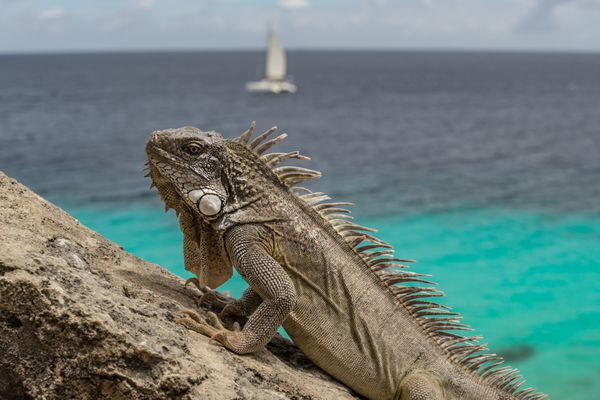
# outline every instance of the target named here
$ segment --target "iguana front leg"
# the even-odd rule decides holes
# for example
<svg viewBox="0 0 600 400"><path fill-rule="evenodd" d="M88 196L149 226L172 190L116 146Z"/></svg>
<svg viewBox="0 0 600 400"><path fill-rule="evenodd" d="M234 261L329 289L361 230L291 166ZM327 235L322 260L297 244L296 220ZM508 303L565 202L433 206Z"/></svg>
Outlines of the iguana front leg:
<svg viewBox="0 0 600 400"><path fill-rule="evenodd" d="M263 232L252 226L239 226L230 229L225 236L225 241L232 260L238 271L248 283L253 292L259 295L262 301L250 316L243 329L239 332L228 330L217 324L213 316L209 316L213 325L198 319L185 318L178 321L191 329L215 339L234 352L241 354L254 352L264 347L276 333L277 329L292 310L296 302L296 293L292 281L282 268L269 254L266 249Z"/></svg>
<svg viewBox="0 0 600 400"><path fill-rule="evenodd" d="M249 286L243 293L240 298L229 303L225 305L219 315L221 317L228 315L247 317L253 313L263 301L261 297Z"/></svg>

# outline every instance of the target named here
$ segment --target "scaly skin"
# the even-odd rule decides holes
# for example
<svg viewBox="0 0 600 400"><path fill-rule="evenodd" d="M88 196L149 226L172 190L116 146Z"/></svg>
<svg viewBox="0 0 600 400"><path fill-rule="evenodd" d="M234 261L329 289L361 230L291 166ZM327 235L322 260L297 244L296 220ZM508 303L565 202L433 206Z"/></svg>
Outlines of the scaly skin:
<svg viewBox="0 0 600 400"><path fill-rule="evenodd" d="M247 316L247 322L241 330L236 325L232 331L224 328L217 315L210 313L207 322L188 309L178 323L216 340L228 349L239 354L251 353L263 348L282 324L293 340L315 364L369 399L403 399L410 400L441 399L543 399L544 395L520 387L522 381L515 371L501 367L501 358L483 352L486 347L477 344L478 337L462 337L455 332L468 328L458 322L455 314L430 300L442 294L429 286L423 276L406 270L405 261L394 258L390 246L368 234L371 230L351 223L342 203L325 203L327 196L292 186L300 181L319 178L318 172L295 167L274 167L288 158L307 159L296 152L263 154L268 148L285 138L285 134L267 141L274 128L250 142L253 126L238 138L226 140L220 134L187 127L154 132L146 146L151 177L167 207L176 210L184 237L185 267L198 277L192 281L209 297L220 300L212 290L231 278L232 264L250 286L241 298L233 302L220 301L224 313Z"/></svg>

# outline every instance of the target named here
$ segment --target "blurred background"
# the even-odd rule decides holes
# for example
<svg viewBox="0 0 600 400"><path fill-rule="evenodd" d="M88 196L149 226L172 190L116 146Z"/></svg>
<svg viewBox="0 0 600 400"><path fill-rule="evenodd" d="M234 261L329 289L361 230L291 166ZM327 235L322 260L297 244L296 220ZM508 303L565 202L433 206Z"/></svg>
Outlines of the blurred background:
<svg viewBox="0 0 600 400"><path fill-rule="evenodd" d="M79 220L140 257L158 263L184 278L180 234L174 213L163 214L157 193L148 191L149 179L143 178L144 144L152 130L188 125L217 130L230 137L242 133L254 119L262 130L276 124L291 137L278 148L301 151L314 159L305 166L323 171L323 178L310 187L354 204L359 223L380 229L380 237L394 245L399 256L418 259L415 270L433 274L448 300L497 352L522 371L530 384L550 394L553 399L591 399L600 397L600 27L600 0L320 0L245 1L235 0L108 0L101 2L66 0L0 0L0 169L74 215ZM245 83L265 78L268 27L280 38L274 45L281 71L281 43L287 54L287 76L297 87L297 93L271 94L247 92ZM222 288L239 296L245 285L237 275Z"/></svg>

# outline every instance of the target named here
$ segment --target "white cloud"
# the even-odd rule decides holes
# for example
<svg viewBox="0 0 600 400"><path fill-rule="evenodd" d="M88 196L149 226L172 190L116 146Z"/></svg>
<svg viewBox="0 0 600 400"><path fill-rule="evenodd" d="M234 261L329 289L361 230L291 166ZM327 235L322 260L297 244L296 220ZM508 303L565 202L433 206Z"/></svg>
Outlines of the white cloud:
<svg viewBox="0 0 600 400"><path fill-rule="evenodd" d="M595 14L600 8L600 0L536 0L532 5L530 10L516 25L517 32L522 32L531 33L531 32L548 34L566 28L569 22L569 18L577 18L569 27L571 35L575 31L587 30L587 27L580 26L584 23L589 23L588 17L597 18Z"/></svg>
<svg viewBox="0 0 600 400"><path fill-rule="evenodd" d="M561 5L570 3L574 0L539 0L525 17L518 23L516 27L519 32L547 32L556 29L558 24L555 15L556 11Z"/></svg>
<svg viewBox="0 0 600 400"><path fill-rule="evenodd" d="M309 1L307 0L280 0L278 5L282 8L289 9L296 9L305 8L309 6Z"/></svg>
<svg viewBox="0 0 600 400"><path fill-rule="evenodd" d="M45 0L46 7L30 0L0 0L0 51L70 48L76 49L115 48L253 48L264 42L264 27L273 23L288 48L336 48L439 48L533 49L600 50L600 0L375 0L334 1L320 2L308 0L279 0L272 2L255 2L200 0L169 0L127 0L87 3L70 0ZM39 32L60 34L61 39L44 42L40 40Z"/></svg>
<svg viewBox="0 0 600 400"><path fill-rule="evenodd" d="M61 18L64 17L65 13L64 9L60 7L54 7L48 9L42 10L37 13L37 18L41 20L56 20Z"/></svg>
<svg viewBox="0 0 600 400"><path fill-rule="evenodd" d="M154 4L154 0L132 0L133 3L138 7L144 9L149 9L153 8Z"/></svg>

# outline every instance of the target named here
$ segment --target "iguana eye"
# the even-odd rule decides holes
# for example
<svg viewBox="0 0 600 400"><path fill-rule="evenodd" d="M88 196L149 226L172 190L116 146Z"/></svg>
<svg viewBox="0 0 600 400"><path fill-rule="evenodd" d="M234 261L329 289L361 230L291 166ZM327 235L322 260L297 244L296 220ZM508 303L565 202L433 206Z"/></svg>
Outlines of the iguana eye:
<svg viewBox="0 0 600 400"><path fill-rule="evenodd" d="M201 146L196 143L189 143L184 148L186 152L192 155L196 155L200 153L201 151Z"/></svg>

